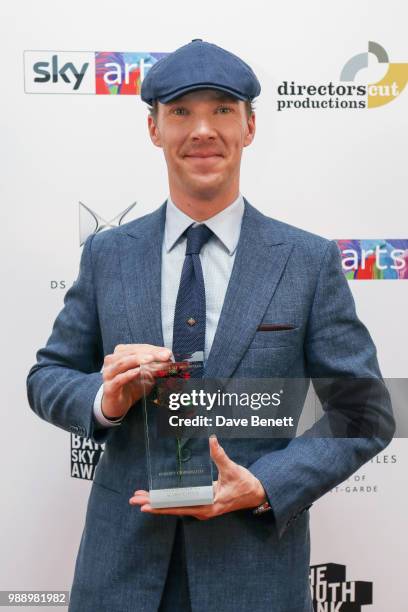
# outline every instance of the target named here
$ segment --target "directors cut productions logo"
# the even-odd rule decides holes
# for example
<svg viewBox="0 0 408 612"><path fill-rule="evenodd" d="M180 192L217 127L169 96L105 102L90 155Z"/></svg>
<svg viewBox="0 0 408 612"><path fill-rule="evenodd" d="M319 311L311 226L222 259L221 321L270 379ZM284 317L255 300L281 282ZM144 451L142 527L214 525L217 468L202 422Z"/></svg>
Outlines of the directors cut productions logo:
<svg viewBox="0 0 408 612"><path fill-rule="evenodd" d="M346 566L334 563L323 564L310 566L310 572L309 576L314 612L363 612L362 606L373 604L373 583L365 581L352 581L346 580Z"/></svg>
<svg viewBox="0 0 408 612"><path fill-rule="evenodd" d="M28 50L24 52L24 85L25 93L46 93L113 95L139 95L142 81L149 69L161 58L168 54L160 52L117 52L45 51L33 51Z"/></svg>
<svg viewBox="0 0 408 612"><path fill-rule="evenodd" d="M408 80L408 63L390 62L387 51L377 42L369 41L367 51L352 56L344 65L340 73L339 81L332 81L324 83L313 83L303 84L292 81L282 81L277 88L277 110L316 109L370 109L384 105L396 99L402 92ZM361 71L368 69L376 69L383 66L383 76L376 82L361 82L362 75Z"/></svg>
<svg viewBox="0 0 408 612"><path fill-rule="evenodd" d="M352 280L408 280L408 239L337 239L337 243L341 252L342 258L342 266L347 279Z"/></svg>

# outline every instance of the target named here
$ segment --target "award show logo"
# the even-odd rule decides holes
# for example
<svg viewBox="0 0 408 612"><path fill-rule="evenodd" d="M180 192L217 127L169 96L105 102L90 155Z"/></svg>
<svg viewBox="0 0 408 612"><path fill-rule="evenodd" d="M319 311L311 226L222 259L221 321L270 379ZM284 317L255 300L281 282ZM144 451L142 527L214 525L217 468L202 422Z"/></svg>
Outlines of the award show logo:
<svg viewBox="0 0 408 612"><path fill-rule="evenodd" d="M107 221L97 213L81 202L79 202L79 235L80 247L84 244L86 240L91 234L100 232L111 228L120 226L124 220L134 208L137 203L136 201L129 206L114 217L109 221Z"/></svg>
<svg viewBox="0 0 408 612"><path fill-rule="evenodd" d="M159 59L168 54L160 52L103 52L59 51L36 51L26 50L24 54L24 85L25 93L42 93L116 95L139 95L141 84L146 73Z"/></svg>
<svg viewBox="0 0 408 612"><path fill-rule="evenodd" d="M104 450L104 445L99 445L88 438L84 438L76 434L71 434L71 477L80 479L93 480L95 470L98 463Z"/></svg>
<svg viewBox="0 0 408 612"><path fill-rule="evenodd" d="M277 110L316 109L369 109L385 105L394 100L402 93L408 80L408 63L390 62L387 51L377 42L369 41L367 51L354 55L344 64L337 82L300 84L293 81L282 81L277 88ZM382 77L377 82L362 82L367 69L377 70L379 66L384 69Z"/></svg>
<svg viewBox="0 0 408 612"><path fill-rule="evenodd" d="M333 488L330 492L332 494L370 495L379 493L384 485L389 482L384 475L384 471L398 463L398 455L395 453L391 454L387 453L380 453L371 459L369 463L345 480ZM369 470L369 464L375 466L375 471Z"/></svg>
<svg viewBox="0 0 408 612"><path fill-rule="evenodd" d="M370 605L373 603L373 583L365 581L350 581L346 580L346 566L334 563L323 564L310 566L310 572L309 576L312 599L315 612L363 612L361 606Z"/></svg>
<svg viewBox="0 0 408 612"><path fill-rule="evenodd" d="M348 280L404 280L408 279L408 239L338 239L337 243L341 252L342 258L342 266Z"/></svg>

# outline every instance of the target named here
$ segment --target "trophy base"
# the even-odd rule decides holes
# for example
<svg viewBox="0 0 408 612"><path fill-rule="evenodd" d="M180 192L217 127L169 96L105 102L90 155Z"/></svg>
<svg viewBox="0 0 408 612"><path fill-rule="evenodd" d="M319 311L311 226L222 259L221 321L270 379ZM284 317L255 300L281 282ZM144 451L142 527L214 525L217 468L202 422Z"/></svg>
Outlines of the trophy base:
<svg viewBox="0 0 408 612"><path fill-rule="evenodd" d="M150 501L151 508L160 508L179 507L212 504L214 499L213 486L197 486L180 488L158 489L149 490Z"/></svg>

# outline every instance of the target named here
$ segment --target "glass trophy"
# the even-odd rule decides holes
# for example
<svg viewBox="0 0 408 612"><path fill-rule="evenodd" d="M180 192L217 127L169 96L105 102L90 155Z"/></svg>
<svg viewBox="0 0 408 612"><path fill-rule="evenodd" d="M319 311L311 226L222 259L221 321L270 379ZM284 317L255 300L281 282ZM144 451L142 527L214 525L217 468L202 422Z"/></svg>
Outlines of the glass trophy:
<svg viewBox="0 0 408 612"><path fill-rule="evenodd" d="M213 482L212 465L209 448L208 432L202 427L187 435L181 423L185 419L193 418L198 409L185 402L174 409L174 398L185 394L184 398L193 387L202 387L203 356L201 351L187 355L174 355L174 362L155 362L142 365L144 388L143 404L150 503L153 508L192 506L213 503ZM177 426L172 426L173 421Z"/></svg>

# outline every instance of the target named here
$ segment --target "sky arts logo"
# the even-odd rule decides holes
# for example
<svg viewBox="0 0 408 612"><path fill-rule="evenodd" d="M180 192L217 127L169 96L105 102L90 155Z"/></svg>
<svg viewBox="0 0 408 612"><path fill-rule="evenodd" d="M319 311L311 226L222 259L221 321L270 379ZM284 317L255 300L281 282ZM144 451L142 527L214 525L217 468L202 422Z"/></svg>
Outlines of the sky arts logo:
<svg viewBox="0 0 408 612"><path fill-rule="evenodd" d="M342 264L345 274L348 279L364 280L404 280L408 279L408 239L338 239L337 243L340 249L342 257Z"/></svg>
<svg viewBox="0 0 408 612"><path fill-rule="evenodd" d="M160 52L91 52L69 51L24 51L24 87L26 93L90 94L105 95L138 95L144 77L148 71L159 59L168 54Z"/></svg>
<svg viewBox="0 0 408 612"><path fill-rule="evenodd" d="M369 40L367 51L355 55L345 62L337 82L300 84L294 81L282 81L277 88L277 110L314 109L362 109L379 107L389 103L401 94L408 80L408 63L390 62L387 51L380 44ZM372 77L379 79L372 83Z"/></svg>

